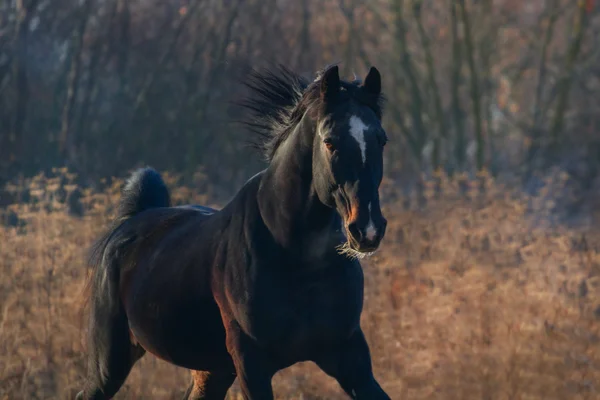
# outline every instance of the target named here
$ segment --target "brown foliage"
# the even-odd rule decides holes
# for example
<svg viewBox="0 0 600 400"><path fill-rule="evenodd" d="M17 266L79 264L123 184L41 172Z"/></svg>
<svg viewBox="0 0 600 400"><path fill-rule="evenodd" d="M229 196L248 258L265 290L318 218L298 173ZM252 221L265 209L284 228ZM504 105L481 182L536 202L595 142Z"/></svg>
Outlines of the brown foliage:
<svg viewBox="0 0 600 400"><path fill-rule="evenodd" d="M425 182L422 197L428 203L405 209L402 197L387 179L382 190L390 200L384 206L390 224L381 250L363 264L366 276L366 305L362 323L371 347L376 375L393 399L597 399L600 379L600 233L597 229L571 228L538 224L553 210L544 197L531 198L519 195L483 175L479 183L466 181L461 185L442 176L437 184ZM117 199L120 182L116 180L104 192L96 193L84 188L81 199L85 212L82 217L69 216L68 194L80 189L69 183L75 178L60 170L56 178L37 177L8 189L22 193L27 186L30 198L0 210L4 224L0 228L0 399L71 399L81 384L84 372L84 316L79 313L85 276L84 250L106 226ZM181 396L189 380L187 372L146 355L134 369L118 399L152 398L173 400ZM309 363L280 372L273 380L277 399L345 399L336 383ZM176 202L210 203L206 195L198 195L198 190L178 185L175 176L166 177ZM238 399L235 385L228 398Z"/></svg>

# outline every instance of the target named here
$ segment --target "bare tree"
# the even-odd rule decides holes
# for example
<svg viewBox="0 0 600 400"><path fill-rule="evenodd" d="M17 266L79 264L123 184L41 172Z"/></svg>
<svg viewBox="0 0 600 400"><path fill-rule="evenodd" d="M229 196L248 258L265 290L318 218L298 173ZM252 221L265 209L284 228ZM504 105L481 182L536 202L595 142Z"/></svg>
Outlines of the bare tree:
<svg viewBox="0 0 600 400"><path fill-rule="evenodd" d="M572 83L575 70L575 64L580 51L584 35L588 21L588 12L585 0L578 0L577 5L577 11L573 25L571 36L572 36L571 43L568 49L566 60L558 85L558 97L557 104L551 128L551 144L554 148L558 145L559 137L562 131L565 113L568 105L568 99Z"/></svg>
<svg viewBox="0 0 600 400"><path fill-rule="evenodd" d="M466 59L470 72L470 83L471 99L474 117L474 124L477 148L476 151L476 166L479 171L484 167L484 148L484 143L481 104L481 95L479 85L479 76L478 69L475 63L475 50L473 41L474 39L471 30L471 24L470 17L465 4L465 0L458 0L462 23L464 27Z"/></svg>
<svg viewBox="0 0 600 400"><path fill-rule="evenodd" d="M29 45L29 30L31 21L38 4L40 0L16 0L16 20L13 47L13 77L14 85L13 94L15 102L11 128L8 139L10 149L9 158L9 164L17 164L20 162L18 155L21 150L20 148L24 141L24 128L27 116L27 109L29 101L29 88L27 68L27 61Z"/></svg>
<svg viewBox="0 0 600 400"><path fill-rule="evenodd" d="M65 157L67 165L79 169L76 144L76 138L73 137L73 132L71 128L73 119L75 102L77 97L81 72L81 68L83 49L83 42L90 15L92 0L85 0L80 9L80 19L79 26L73 31L71 62L67 87L67 95L63 110L61 128L59 135L59 152Z"/></svg>
<svg viewBox="0 0 600 400"><path fill-rule="evenodd" d="M203 167L216 182L233 182L261 163L259 155L238 155L247 141L245 131L224 123L241 117L230 101L243 94L238 74L244 67L281 62L305 74L341 60L348 76L377 65L384 78L387 101L384 124L392 133L385 167L393 176L405 176L414 182L423 170L448 168L465 171L467 152L478 170L490 166L500 174L520 166L540 158L552 163L577 148L585 150L600 123L597 100L599 89L596 84L600 52L594 44L600 25L585 0L515 1L338 0L286 2L271 0L142 1L0 0L0 175L6 179L18 172L29 174L63 164L91 178L119 174L142 162L192 175ZM558 146L568 137L570 146Z"/></svg>

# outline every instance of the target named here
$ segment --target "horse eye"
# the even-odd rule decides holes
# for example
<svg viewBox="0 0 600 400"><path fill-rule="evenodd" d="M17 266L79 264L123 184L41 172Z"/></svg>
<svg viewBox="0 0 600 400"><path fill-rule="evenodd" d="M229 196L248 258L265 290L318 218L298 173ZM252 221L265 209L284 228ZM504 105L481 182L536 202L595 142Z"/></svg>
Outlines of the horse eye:
<svg viewBox="0 0 600 400"><path fill-rule="evenodd" d="M324 142L325 146L329 152L331 152L335 151L335 147L331 139L325 139Z"/></svg>

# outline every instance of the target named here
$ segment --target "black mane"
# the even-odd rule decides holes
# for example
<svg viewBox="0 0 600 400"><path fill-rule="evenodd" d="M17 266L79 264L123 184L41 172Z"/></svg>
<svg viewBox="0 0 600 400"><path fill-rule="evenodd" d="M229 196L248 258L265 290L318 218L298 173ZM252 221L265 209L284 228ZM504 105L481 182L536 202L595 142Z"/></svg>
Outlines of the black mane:
<svg viewBox="0 0 600 400"><path fill-rule="evenodd" d="M257 135L252 144L264 154L269 163L276 150L287 137L306 112L311 108L317 112L322 109L323 101L320 95L320 89L321 79L325 72L334 65L329 66L318 72L314 81L310 82L305 78L283 66L280 65L274 68L252 69L243 83L250 91L250 95L236 104L249 111L248 117L241 122ZM380 119L382 114L383 95L373 99L359 90L361 81L341 81L342 89L351 97L371 107Z"/></svg>

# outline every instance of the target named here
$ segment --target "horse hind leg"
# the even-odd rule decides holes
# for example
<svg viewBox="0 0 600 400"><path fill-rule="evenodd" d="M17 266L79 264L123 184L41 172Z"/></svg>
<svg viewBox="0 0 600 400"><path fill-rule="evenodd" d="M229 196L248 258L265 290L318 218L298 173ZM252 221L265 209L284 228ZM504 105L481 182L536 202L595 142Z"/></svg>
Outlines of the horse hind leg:
<svg viewBox="0 0 600 400"><path fill-rule="evenodd" d="M118 295L118 279L115 275L118 271L107 269L104 277L100 277L97 282L92 299L89 327L88 348L88 367L86 384L83 389L77 396L76 400L99 399L110 399L117 393L125 381L136 361L144 355L145 350L137 344L132 343L127 316Z"/></svg>
<svg viewBox="0 0 600 400"><path fill-rule="evenodd" d="M84 389L77 394L76 400L92 400L111 399L120 389L124 383L135 362L141 358L145 352L141 347L131 347L131 356L125 359L126 351L122 355L116 354L99 356L97 365L91 366L93 362L91 357L88 366L89 371L88 380Z"/></svg>
<svg viewBox="0 0 600 400"><path fill-rule="evenodd" d="M122 307L117 314L112 316L102 311L97 309L92 318L90 335L87 382L85 388L77 395L76 400L99 399L110 399L117 393L125 381L136 361L144 355L145 351L142 347L131 343L128 322Z"/></svg>
<svg viewBox="0 0 600 400"><path fill-rule="evenodd" d="M236 377L234 373L230 372L191 371L192 380L182 400L221 400L225 399L228 390L233 383Z"/></svg>

